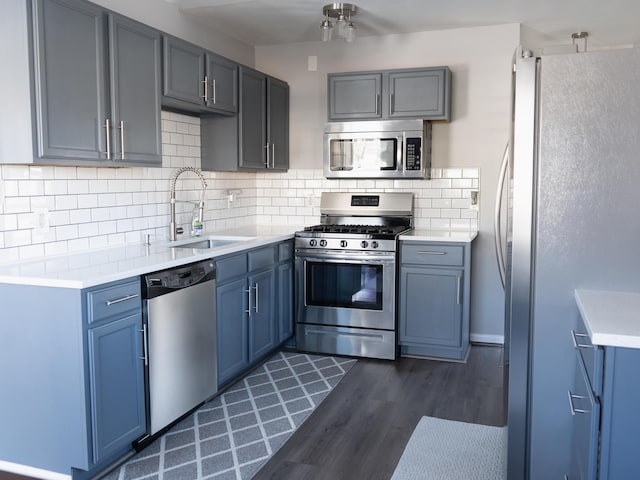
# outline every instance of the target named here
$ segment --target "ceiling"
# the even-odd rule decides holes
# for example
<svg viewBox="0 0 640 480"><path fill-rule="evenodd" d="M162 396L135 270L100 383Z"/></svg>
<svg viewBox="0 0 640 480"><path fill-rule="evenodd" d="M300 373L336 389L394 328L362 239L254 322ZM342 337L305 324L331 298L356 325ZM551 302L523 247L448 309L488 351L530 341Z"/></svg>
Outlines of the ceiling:
<svg viewBox="0 0 640 480"><path fill-rule="evenodd" d="M588 47L627 45L640 43L640 30L638 22L640 15L640 1L635 0L355 0L360 10L353 19L359 36L380 35L514 23L519 23L547 38L550 45L571 43L571 33L585 31L589 33ZM163 0L176 5L187 15L193 16L196 20L253 46L320 40L320 25L325 0Z"/></svg>

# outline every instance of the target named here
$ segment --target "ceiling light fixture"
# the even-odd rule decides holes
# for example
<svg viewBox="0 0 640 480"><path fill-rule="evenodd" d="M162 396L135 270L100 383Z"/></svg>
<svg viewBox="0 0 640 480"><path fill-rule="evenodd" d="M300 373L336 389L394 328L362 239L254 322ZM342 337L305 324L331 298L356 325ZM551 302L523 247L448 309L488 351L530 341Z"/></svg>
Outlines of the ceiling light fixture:
<svg viewBox="0 0 640 480"><path fill-rule="evenodd" d="M356 34L356 28L350 18L357 13L358 9L356 5L348 3L334 3L323 6L323 14L325 18L321 23L320 27L322 32L322 41L327 42L332 39L332 34L334 27L334 23L329 19L336 19L335 24L335 34L337 38L341 38L350 43L354 41Z"/></svg>

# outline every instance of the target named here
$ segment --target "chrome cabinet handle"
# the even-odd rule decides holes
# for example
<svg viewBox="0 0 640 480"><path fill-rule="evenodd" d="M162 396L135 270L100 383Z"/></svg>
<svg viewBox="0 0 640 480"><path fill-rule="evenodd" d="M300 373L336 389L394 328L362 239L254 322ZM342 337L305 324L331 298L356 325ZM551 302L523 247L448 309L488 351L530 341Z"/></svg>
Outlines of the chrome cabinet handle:
<svg viewBox="0 0 640 480"><path fill-rule="evenodd" d="M432 251L419 251L416 253L420 254L429 255L446 255L447 253L448 252Z"/></svg>
<svg viewBox="0 0 640 480"><path fill-rule="evenodd" d="M251 286L249 289L245 289L244 292L247 293L248 303L248 309L244 310L245 313L250 314L251 312Z"/></svg>
<svg viewBox="0 0 640 480"><path fill-rule="evenodd" d="M216 81L217 80L213 79L212 84L212 101L215 106L216 103Z"/></svg>
<svg viewBox="0 0 640 480"><path fill-rule="evenodd" d="M581 333L577 333L575 330L571 330L571 335L574 348L593 348L593 345L579 343L577 336L578 337L585 338L583 337L589 338L588 334Z"/></svg>
<svg viewBox="0 0 640 480"><path fill-rule="evenodd" d="M459 276L457 276L457 281L456 300L456 304L459 305L461 304L461 277Z"/></svg>
<svg viewBox="0 0 640 480"><path fill-rule="evenodd" d="M138 330L143 333L143 357L139 358L144 361L144 365L148 367L148 342L147 325L143 323L143 327L142 330Z"/></svg>
<svg viewBox="0 0 640 480"><path fill-rule="evenodd" d="M575 399L584 399L588 398L586 396L576 395L574 394L570 391L568 391L568 397L571 415L576 415L574 414L578 413L582 414L591 413L591 411L582 409L575 408L573 401Z"/></svg>
<svg viewBox="0 0 640 480"><path fill-rule="evenodd" d="M205 103L205 105L208 101L208 78L205 74L204 80L203 80L200 82L204 84L204 95L200 98L203 98Z"/></svg>
<svg viewBox="0 0 640 480"><path fill-rule="evenodd" d="M111 160L110 141L110 123L109 118L105 119L105 124L102 126L105 128L106 132L106 156L108 160Z"/></svg>
<svg viewBox="0 0 640 480"><path fill-rule="evenodd" d="M254 309L256 313L259 313L259 305L258 301L259 295L259 287L258 283L255 283L253 288L255 291L255 305Z"/></svg>
<svg viewBox="0 0 640 480"><path fill-rule="evenodd" d="M379 115L380 105L381 101L381 97L380 94L376 94L376 98L375 113L377 115Z"/></svg>
<svg viewBox="0 0 640 480"><path fill-rule="evenodd" d="M271 144L267 143L264 148L266 148L266 159L265 164L266 168L270 168L269 165L269 159L270 145Z"/></svg>
<svg viewBox="0 0 640 480"><path fill-rule="evenodd" d="M276 169L275 168L275 144L272 143L271 145L272 163L272 168Z"/></svg>
<svg viewBox="0 0 640 480"><path fill-rule="evenodd" d="M123 297L114 300L110 300L105 302L106 305L109 306L123 302L129 300L139 297L139 294L130 294Z"/></svg>
<svg viewBox="0 0 640 480"><path fill-rule="evenodd" d="M120 134L121 151L120 152L121 159L124 160L125 158L124 136L124 122L122 119L119 124Z"/></svg>
<svg viewBox="0 0 640 480"><path fill-rule="evenodd" d="M390 115L393 114L393 100L394 94L390 94L389 97L389 113Z"/></svg>

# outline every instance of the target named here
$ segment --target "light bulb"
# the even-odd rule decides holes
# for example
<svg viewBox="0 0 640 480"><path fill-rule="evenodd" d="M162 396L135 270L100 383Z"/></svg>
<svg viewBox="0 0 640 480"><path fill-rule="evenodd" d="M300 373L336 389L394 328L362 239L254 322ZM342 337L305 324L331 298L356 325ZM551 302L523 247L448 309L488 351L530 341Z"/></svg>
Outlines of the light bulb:
<svg viewBox="0 0 640 480"><path fill-rule="evenodd" d="M354 24L350 22L347 26L346 28L345 41L351 43L353 42L356 36L356 28Z"/></svg>
<svg viewBox="0 0 640 480"><path fill-rule="evenodd" d="M322 40L323 42L327 42L331 40L332 34L333 26L329 20L325 19L321 24L320 26L322 33Z"/></svg>
<svg viewBox="0 0 640 480"><path fill-rule="evenodd" d="M341 38L344 38L346 33L346 29L347 23L345 17L341 14L336 22L336 35Z"/></svg>

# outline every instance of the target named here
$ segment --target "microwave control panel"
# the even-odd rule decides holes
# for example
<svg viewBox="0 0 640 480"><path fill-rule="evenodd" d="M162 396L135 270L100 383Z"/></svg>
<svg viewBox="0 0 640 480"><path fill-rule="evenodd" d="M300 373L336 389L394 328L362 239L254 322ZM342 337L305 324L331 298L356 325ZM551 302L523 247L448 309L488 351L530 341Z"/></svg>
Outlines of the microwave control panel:
<svg viewBox="0 0 640 480"><path fill-rule="evenodd" d="M405 165L405 169L408 171L421 170L421 138L417 137L406 138Z"/></svg>

